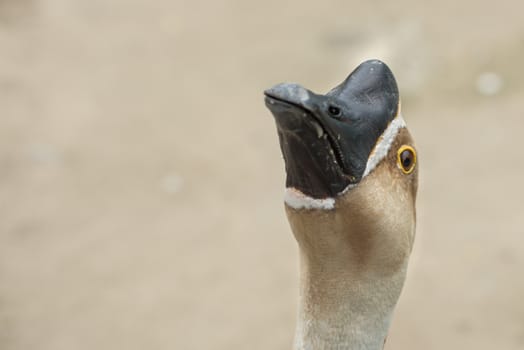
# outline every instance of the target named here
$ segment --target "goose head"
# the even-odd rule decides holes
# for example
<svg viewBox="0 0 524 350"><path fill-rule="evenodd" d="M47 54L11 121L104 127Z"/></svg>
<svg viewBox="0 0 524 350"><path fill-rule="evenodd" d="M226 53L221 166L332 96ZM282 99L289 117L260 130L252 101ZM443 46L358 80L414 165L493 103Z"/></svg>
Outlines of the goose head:
<svg viewBox="0 0 524 350"><path fill-rule="evenodd" d="M317 94L297 84L279 84L265 91L265 101L275 120L286 172L285 208L292 230L300 248L302 265L306 265L307 277L317 282L328 279L352 288L357 280L361 289L363 285L385 289L382 296L394 304L399 296L415 233L415 206L418 170L416 148L400 112L399 92L393 74L382 61L370 60L361 64L340 84L326 94Z"/></svg>

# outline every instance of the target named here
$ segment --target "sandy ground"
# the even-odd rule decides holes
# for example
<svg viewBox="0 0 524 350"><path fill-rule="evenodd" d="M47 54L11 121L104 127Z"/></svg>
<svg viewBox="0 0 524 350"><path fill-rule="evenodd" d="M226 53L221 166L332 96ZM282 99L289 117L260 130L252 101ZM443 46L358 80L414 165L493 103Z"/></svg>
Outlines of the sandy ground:
<svg viewBox="0 0 524 350"><path fill-rule="evenodd" d="M524 27L522 2L439 1L432 7L422 2L283 1L246 1L0 0L0 350L121 349L290 349L294 329L297 289L297 250L285 219L282 201L284 173L272 117L263 105L262 90L280 81L295 81L322 93L343 79L362 58L378 57L386 61L395 72L402 92L404 115L418 144L422 175L418 208L418 233L409 274L386 349L524 349L524 230L522 225L524 164L522 160Z"/></svg>

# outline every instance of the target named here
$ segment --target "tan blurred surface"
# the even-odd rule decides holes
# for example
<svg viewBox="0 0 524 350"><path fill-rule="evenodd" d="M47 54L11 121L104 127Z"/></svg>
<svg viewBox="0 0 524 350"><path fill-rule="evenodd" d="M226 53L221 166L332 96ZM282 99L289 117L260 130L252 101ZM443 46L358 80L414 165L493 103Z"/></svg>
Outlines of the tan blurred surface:
<svg viewBox="0 0 524 350"><path fill-rule="evenodd" d="M403 112L420 150L422 178L419 195L417 240L407 282L398 307L386 349L524 349L524 231L522 223L524 164L522 160L524 27L522 2L439 1L433 7L419 1L384 2L242 1L0 0L0 350L43 349L290 349L294 329L297 289L297 252L284 215L282 200L284 175L273 119L263 104L262 90L280 81L295 81L322 93L343 79L361 59L375 57L386 61L395 73L403 96Z"/></svg>

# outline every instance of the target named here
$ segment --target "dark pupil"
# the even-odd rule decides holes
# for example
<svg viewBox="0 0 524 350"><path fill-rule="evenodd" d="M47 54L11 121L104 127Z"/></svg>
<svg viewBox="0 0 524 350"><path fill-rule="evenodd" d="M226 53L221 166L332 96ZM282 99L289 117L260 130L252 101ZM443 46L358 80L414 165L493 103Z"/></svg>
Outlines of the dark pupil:
<svg viewBox="0 0 524 350"><path fill-rule="evenodd" d="M401 160L403 168L408 170L412 163L412 152L408 150L404 150L401 154Z"/></svg>
<svg viewBox="0 0 524 350"><path fill-rule="evenodd" d="M330 106L328 109L329 113L334 116L336 116L340 115L340 108L334 106Z"/></svg>

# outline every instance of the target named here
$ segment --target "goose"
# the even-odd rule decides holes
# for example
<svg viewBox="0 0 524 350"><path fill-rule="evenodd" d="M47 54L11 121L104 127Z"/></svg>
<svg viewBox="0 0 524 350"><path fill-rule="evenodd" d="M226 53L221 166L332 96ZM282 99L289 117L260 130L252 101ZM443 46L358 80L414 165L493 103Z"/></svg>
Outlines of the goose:
<svg viewBox="0 0 524 350"><path fill-rule="evenodd" d="M286 172L285 209L292 232L298 244L300 269L298 315L293 346L294 350L374 350L383 349L396 305L401 293L414 240L416 219L415 206L418 181L417 151L401 114L398 87L393 74L386 64L378 60L370 60L362 63L340 84L324 95L315 93L297 84L282 83L265 90L265 103L275 120Z"/></svg>

